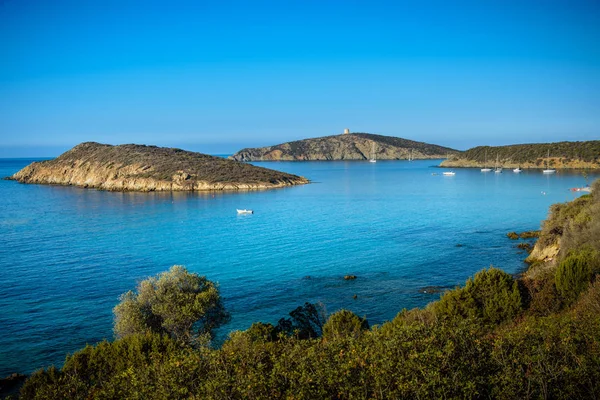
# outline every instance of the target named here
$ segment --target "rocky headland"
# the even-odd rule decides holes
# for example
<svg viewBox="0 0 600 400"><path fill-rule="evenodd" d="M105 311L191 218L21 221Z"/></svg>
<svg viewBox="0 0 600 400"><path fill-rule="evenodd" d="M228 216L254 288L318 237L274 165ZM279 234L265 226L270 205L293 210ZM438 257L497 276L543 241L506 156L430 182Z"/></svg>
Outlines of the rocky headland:
<svg viewBox="0 0 600 400"><path fill-rule="evenodd" d="M308 161L315 160L319 161L342 160L367 160L374 157L378 160L426 159L434 159L445 158L450 154L459 154L457 150L441 146L394 137L365 133L350 133L295 141L266 147L254 148L247 148L239 151L229 158L239 161Z"/></svg>
<svg viewBox="0 0 600 400"><path fill-rule="evenodd" d="M172 148L130 144L116 146L91 142L87 142L78 145L53 160L32 163L9 178L24 183L69 185L113 191L200 191L223 190L253 190L268 189L310 183L306 178L218 157Z"/></svg>
<svg viewBox="0 0 600 400"><path fill-rule="evenodd" d="M559 262L565 259L571 250L577 248L600 251L600 180L596 180L592 185L592 192L567 203L559 203L551 206L548 218L543 222L541 231L535 245L526 260L527 263L531 264L525 276L530 278L534 278L550 269L555 269Z"/></svg>
<svg viewBox="0 0 600 400"><path fill-rule="evenodd" d="M567 142L532 144L525 144L502 146L483 146L475 147L453 156L442 162L441 167L463 168L481 168L485 167L494 168L495 166L507 168L513 168L520 167L524 169L541 169L546 167L560 169L600 169L600 141L587 141L583 142Z"/></svg>

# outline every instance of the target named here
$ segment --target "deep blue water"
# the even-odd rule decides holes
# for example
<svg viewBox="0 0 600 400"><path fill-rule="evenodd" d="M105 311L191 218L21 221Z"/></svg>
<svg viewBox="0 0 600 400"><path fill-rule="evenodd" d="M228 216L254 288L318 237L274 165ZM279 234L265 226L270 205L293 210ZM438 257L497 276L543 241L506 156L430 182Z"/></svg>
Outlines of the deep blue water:
<svg viewBox="0 0 600 400"><path fill-rule="evenodd" d="M506 238L506 232L538 229L552 203L567 201L577 196L567 188L586 184L581 174L564 172L547 177L537 171L483 175L479 170L458 170L454 177L442 176L437 161L380 161L375 164L366 162L285 162L256 164L308 177L313 184L269 191L241 193L116 193L59 186L25 185L10 181L0 181L0 377L13 372L27 373L45 365L61 365L67 353L112 336L112 311L121 293L134 288L137 282L179 263L219 283L226 307L232 313L232 321L219 331L222 339L230 330L248 328L253 321L275 322L303 302L322 302L329 313L346 307L376 324L393 318L401 309L422 306L439 297L418 289L431 285L454 287L480 269L493 265L515 274L522 268L525 254L514 247L516 243ZM0 177L9 176L33 160L0 158ZM236 208L254 208L254 215L237 215ZM359 276L355 281L344 281L346 273Z"/></svg>

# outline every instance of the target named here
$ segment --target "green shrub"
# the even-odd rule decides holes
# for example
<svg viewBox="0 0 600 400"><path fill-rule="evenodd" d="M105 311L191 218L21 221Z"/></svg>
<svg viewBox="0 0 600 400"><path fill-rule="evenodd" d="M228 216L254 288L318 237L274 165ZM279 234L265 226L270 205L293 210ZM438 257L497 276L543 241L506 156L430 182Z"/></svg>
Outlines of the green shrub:
<svg viewBox="0 0 600 400"><path fill-rule="evenodd" d="M518 284L510 275L498 269L492 268L478 272L475 277L468 280L464 288L459 288L445 293L438 302L434 304L433 308L437 315L444 318L471 318L478 319L485 324L495 325L513 318L519 314L523 307L523 301Z"/></svg>
<svg viewBox="0 0 600 400"><path fill-rule="evenodd" d="M323 337L327 339L347 338L345 337L354 338L358 338L364 330L369 329L369 325L366 319L359 317L351 311L343 309L331 315L323 327Z"/></svg>
<svg viewBox="0 0 600 400"><path fill-rule="evenodd" d="M114 331L117 337L123 337L133 334L143 333L149 331L162 334L167 334L175 339L189 344L204 342L209 339L213 329L226 322L229 318L223 307L218 289L215 284L204 277L194 273L189 273L183 266L173 266L170 270L155 277L151 277L139 283L136 292L130 291L121 296L121 301L114 309L115 318Z"/></svg>
<svg viewBox="0 0 600 400"><path fill-rule="evenodd" d="M560 263L556 271L555 280L556 287L561 296L567 303L571 303L577 299L580 293L588 287L596 271L595 264L596 264L597 254L591 251L581 251L571 254Z"/></svg>

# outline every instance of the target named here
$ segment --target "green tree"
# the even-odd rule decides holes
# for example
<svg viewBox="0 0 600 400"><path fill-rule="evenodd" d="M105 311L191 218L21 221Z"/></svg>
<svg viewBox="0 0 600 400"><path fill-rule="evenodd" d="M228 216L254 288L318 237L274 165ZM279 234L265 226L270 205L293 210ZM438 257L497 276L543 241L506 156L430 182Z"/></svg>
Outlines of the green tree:
<svg viewBox="0 0 600 400"><path fill-rule="evenodd" d="M361 318L354 313L348 310L343 309L331 315L323 327L323 337L327 339L347 338L345 337L354 338L358 338L364 330L369 329L369 325L366 319Z"/></svg>
<svg viewBox="0 0 600 400"><path fill-rule="evenodd" d="M468 280L465 287L446 292L438 302L433 304L434 310L438 316L453 318L472 318L481 320L485 324L495 325L515 317L521 312L523 305L523 300L519 290L518 283L508 274L496 268L491 267L487 270L484 269Z"/></svg>
<svg viewBox="0 0 600 400"><path fill-rule="evenodd" d="M594 252L584 250L571 254L558 265L555 276L555 281L556 287L562 298L568 303L575 301L581 292L585 290L591 282L595 271L594 267L596 256Z"/></svg>
<svg viewBox="0 0 600 400"><path fill-rule="evenodd" d="M139 283L136 292L130 291L121 296L121 301L113 310L115 315L114 328L115 335L120 338L135 334L149 331L162 334L167 334L176 340L189 344L197 344L203 341L207 342L212 336L213 329L228 321L229 317L222 304L220 295L216 284L197 274L188 272L183 266L173 266L168 272L164 272L155 277L151 277Z"/></svg>

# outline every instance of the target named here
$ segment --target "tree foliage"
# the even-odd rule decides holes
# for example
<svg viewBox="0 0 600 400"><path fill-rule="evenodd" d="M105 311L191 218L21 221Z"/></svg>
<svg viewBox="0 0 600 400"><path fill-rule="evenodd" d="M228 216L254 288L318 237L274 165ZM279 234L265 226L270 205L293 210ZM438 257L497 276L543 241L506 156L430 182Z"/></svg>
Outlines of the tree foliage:
<svg viewBox="0 0 600 400"><path fill-rule="evenodd" d="M523 301L518 284L510 275L496 268L491 267L487 270L483 270L477 273L474 278L470 278L464 287L447 292L441 297L440 301L434 304L433 308L437 315L443 318L469 318L479 320L483 323L495 325L513 318L521 312L523 305Z"/></svg>
<svg viewBox="0 0 600 400"><path fill-rule="evenodd" d="M361 318L352 312L348 310L343 309L331 315L323 327L323 337L327 339L334 339L347 337L357 339L364 331L369 329L369 324L365 318Z"/></svg>
<svg viewBox="0 0 600 400"><path fill-rule="evenodd" d="M169 335L176 340L188 343L195 343L208 339L215 328L228 321L229 316L223 307L218 289L216 285L202 276L188 272L183 266L173 266L169 271L147 279L139 283L136 292L130 291L121 296L121 301L114 309L115 320L114 327L115 335L120 338L149 331L156 333Z"/></svg>
<svg viewBox="0 0 600 400"><path fill-rule="evenodd" d="M598 254L590 250L576 252L571 254L558 265L555 276L555 280L556 288L564 300L568 303L574 302L578 297L580 293L587 289L598 269Z"/></svg>

